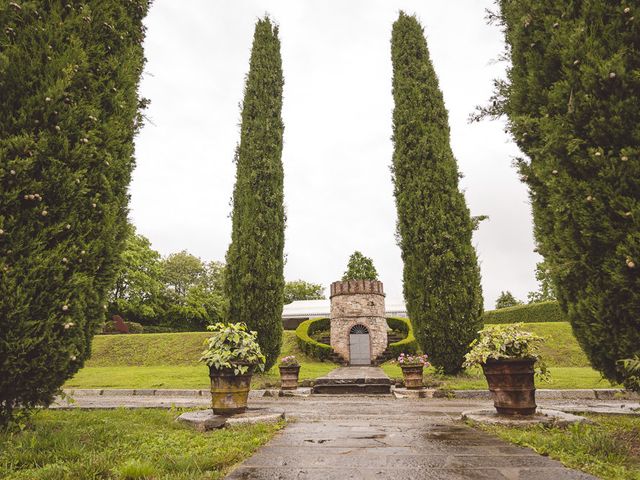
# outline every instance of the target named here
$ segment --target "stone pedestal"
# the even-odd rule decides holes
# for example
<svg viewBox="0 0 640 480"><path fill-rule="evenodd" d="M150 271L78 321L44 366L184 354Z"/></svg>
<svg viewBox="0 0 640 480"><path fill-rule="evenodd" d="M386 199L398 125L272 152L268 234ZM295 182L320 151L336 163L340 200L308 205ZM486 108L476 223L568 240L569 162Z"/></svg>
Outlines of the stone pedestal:
<svg viewBox="0 0 640 480"><path fill-rule="evenodd" d="M385 310L383 286L382 282L374 280L352 280L348 281L340 281L332 283L330 288L331 310L331 335L330 343L334 350L338 354L346 361L350 363L350 333L355 326L364 326L368 332L369 338L371 363L384 352L387 346L387 323L385 317Z"/></svg>

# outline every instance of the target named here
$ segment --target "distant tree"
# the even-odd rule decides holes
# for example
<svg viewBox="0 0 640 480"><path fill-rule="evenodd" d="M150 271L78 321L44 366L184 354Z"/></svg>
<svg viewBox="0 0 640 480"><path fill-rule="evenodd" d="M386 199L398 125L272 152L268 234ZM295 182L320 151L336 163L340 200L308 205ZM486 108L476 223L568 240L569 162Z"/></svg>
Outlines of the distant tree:
<svg viewBox="0 0 640 480"><path fill-rule="evenodd" d="M0 314L0 425L8 423L16 406L27 408L50 403L59 387L82 367L90 352L92 338L102 322L108 293L115 277L127 227L128 189L134 164L134 137L142 121L140 110L146 102L137 95L143 64L144 19L149 1L87 0L81 2L3 1L0 6Z"/></svg>
<svg viewBox="0 0 640 480"><path fill-rule="evenodd" d="M303 300L312 300L325 299L323 286L320 284L315 284L301 280L294 281L285 282L284 291L284 303L288 304L294 301Z"/></svg>
<svg viewBox="0 0 640 480"><path fill-rule="evenodd" d="M459 171L451 149L448 116L421 25L416 18L401 12L393 27L391 44L393 69L393 95L395 103L393 114L393 132L394 150L392 167L398 216L398 238L404 264L403 287L409 316L413 324L417 341L438 369L447 373L456 373L460 371L470 344L482 327L483 302L477 256L472 244L472 233L482 217L472 220L463 195L458 188Z"/></svg>
<svg viewBox="0 0 640 480"><path fill-rule="evenodd" d="M190 288L201 282L205 274L205 266L200 258L196 257L185 250L180 252L171 254L162 261L162 276L165 283L171 291L175 293L176 296L179 300L185 298Z"/></svg>
<svg viewBox="0 0 640 480"><path fill-rule="evenodd" d="M511 307L523 304L523 302L515 298L511 292L507 291L502 291L500 295L496 301L495 309L499 309Z"/></svg>
<svg viewBox="0 0 640 480"><path fill-rule="evenodd" d="M360 251L355 251L350 257L348 262L347 269L343 274L342 281L353 280L359 280L363 279L368 280L378 280L378 275L371 258L364 256Z"/></svg>
<svg viewBox="0 0 640 480"><path fill-rule="evenodd" d="M527 156L518 163L521 179L529 186L537 249L544 258L562 308L567 313L577 339L594 367L610 380L622 382L626 374L619 361L640 355L640 133L640 29L637 2L619 2L600 0L585 2L563 2L547 0L500 1L500 11L490 17L503 28L507 45L506 56L511 62L506 81L499 81L490 107L480 110L478 117L507 115L508 128L521 151Z"/></svg>
<svg viewBox="0 0 640 480"><path fill-rule="evenodd" d="M538 290L529 292L527 296L528 300L528 304L547 301L553 301L557 300L555 289L552 278L545 262L544 261L537 263L535 276L538 283Z"/></svg>
<svg viewBox="0 0 640 480"><path fill-rule="evenodd" d="M135 232L134 226L130 226L130 231L127 237L124 250L121 255L121 260L114 286L109 295L108 318L117 313L130 321L134 321L146 324L151 324L159 322L163 315L162 301L164 294L165 286L162 280L162 272L161 257L159 253L151 248L151 244L147 238Z"/></svg>
<svg viewBox="0 0 640 480"><path fill-rule="evenodd" d="M282 341L282 312L284 297L283 257L285 219L283 186L284 174L281 160L284 128L281 117L283 80L278 29L269 18L259 19L256 25L241 115L241 137L236 156L236 181L233 194L232 239L227 253L226 288L229 303L227 317L228 322L245 322L250 330L257 331L259 345L266 358L266 370L274 365L280 352Z"/></svg>

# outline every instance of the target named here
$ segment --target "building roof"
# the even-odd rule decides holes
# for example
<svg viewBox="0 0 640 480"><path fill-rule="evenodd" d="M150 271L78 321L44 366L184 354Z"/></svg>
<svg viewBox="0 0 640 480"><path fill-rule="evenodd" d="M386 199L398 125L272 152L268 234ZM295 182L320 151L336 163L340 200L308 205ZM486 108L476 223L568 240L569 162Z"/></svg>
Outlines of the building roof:
<svg viewBox="0 0 640 480"><path fill-rule="evenodd" d="M301 318L330 317L330 300L325 299L323 300L307 300L295 301L284 306L282 316L284 318ZM407 317L405 302L401 300L385 300L385 312L387 316L398 316Z"/></svg>

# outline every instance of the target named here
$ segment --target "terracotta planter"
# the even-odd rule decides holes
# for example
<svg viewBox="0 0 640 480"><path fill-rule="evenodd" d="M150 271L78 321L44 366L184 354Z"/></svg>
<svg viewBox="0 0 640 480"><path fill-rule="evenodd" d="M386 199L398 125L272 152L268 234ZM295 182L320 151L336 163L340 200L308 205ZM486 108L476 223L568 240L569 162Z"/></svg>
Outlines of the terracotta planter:
<svg viewBox="0 0 640 480"><path fill-rule="evenodd" d="M408 389L419 389L423 387L423 365L415 366L401 366L403 374L405 386Z"/></svg>
<svg viewBox="0 0 640 480"><path fill-rule="evenodd" d="M482 367L494 400L494 406L499 414L510 415L532 415L536 412L534 374L534 359L503 359L499 360L489 360Z"/></svg>
<svg viewBox="0 0 640 480"><path fill-rule="evenodd" d="M300 365L296 365L294 366L279 366L280 375L281 379L281 390L294 390L298 388L298 382L300 367Z"/></svg>
<svg viewBox="0 0 640 480"><path fill-rule="evenodd" d="M251 366L246 374L236 375L232 369L225 369L219 370L210 368L212 407L214 414L221 415L230 415L244 412L247 407L247 402L253 370Z"/></svg>

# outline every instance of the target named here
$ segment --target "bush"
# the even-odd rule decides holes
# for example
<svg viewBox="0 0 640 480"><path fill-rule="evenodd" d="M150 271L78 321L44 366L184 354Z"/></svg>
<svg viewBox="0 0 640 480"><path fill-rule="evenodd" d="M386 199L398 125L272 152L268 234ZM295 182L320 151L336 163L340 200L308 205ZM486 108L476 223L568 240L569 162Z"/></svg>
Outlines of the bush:
<svg viewBox="0 0 640 480"><path fill-rule="evenodd" d="M323 318L310 319L301 323L297 328L295 332L297 341L299 348L309 356L321 360L327 360L333 351L332 347L314 340L310 335L318 331L330 329L330 319L325 317Z"/></svg>
<svg viewBox="0 0 640 480"><path fill-rule="evenodd" d="M164 326L156 325L143 325L143 333L147 334L158 333L171 333L182 332L186 331L173 327Z"/></svg>
<svg viewBox="0 0 640 480"><path fill-rule="evenodd" d="M413 332L413 328L409 319L403 318L390 317L386 319L388 325L391 329L399 331L405 334L405 338L397 342L390 343L387 348L393 355L396 359L401 353L414 354L418 352L418 345Z"/></svg>
<svg viewBox="0 0 640 480"><path fill-rule="evenodd" d="M557 301L543 302L504 308L483 313L484 324L530 323L553 322L567 322L568 318L562 311Z"/></svg>
<svg viewBox="0 0 640 480"><path fill-rule="evenodd" d="M127 325L129 333L132 334L140 334L144 332L144 328L140 323L134 322L125 322L125 325Z"/></svg>

